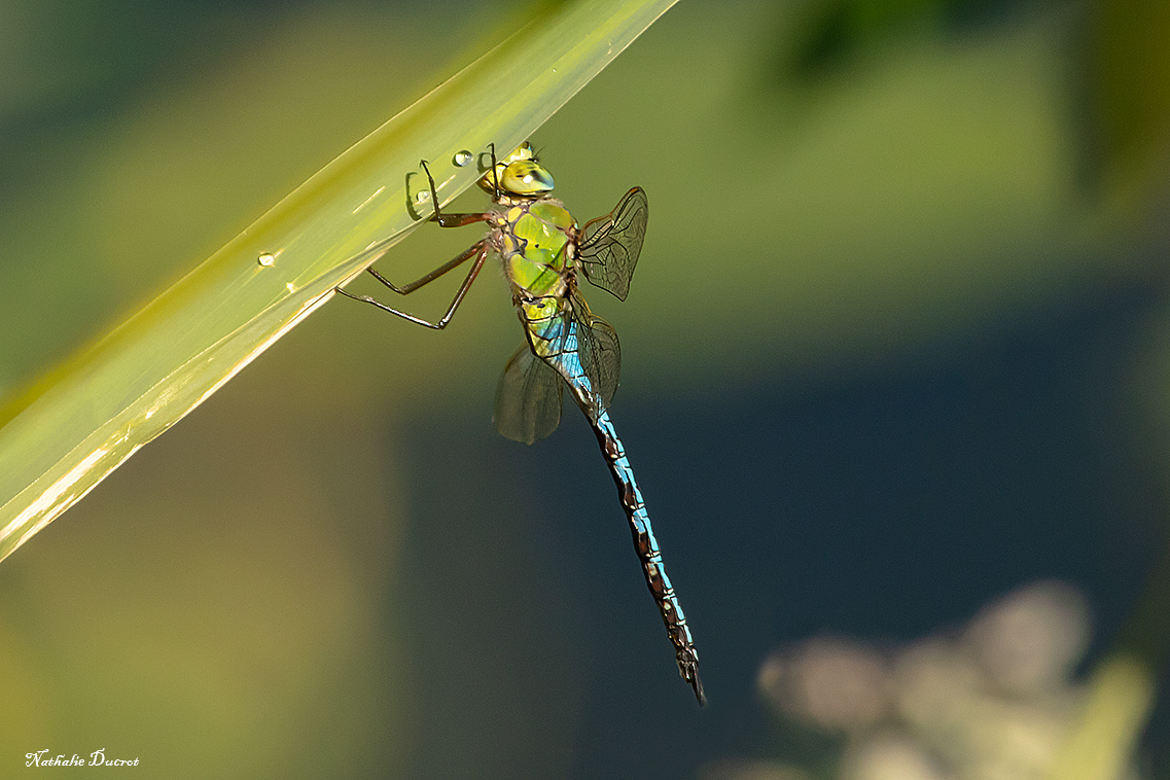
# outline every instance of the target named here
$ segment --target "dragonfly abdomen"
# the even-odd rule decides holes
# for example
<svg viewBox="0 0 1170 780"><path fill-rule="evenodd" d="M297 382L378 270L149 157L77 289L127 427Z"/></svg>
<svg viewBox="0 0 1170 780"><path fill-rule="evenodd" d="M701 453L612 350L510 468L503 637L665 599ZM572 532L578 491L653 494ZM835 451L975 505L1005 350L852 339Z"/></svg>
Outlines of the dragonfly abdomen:
<svg viewBox="0 0 1170 780"><path fill-rule="evenodd" d="M697 669L698 655L685 615L668 576L646 507L628 459L607 411L602 408L593 413L587 413L618 490L620 501L627 515L634 544L642 565L647 585L658 607L671 642L675 648L680 675L691 685L700 704L705 704L705 697ZM580 404L581 394L575 393Z"/></svg>
<svg viewBox="0 0 1170 780"><path fill-rule="evenodd" d="M603 402L582 365L577 327L572 324L562 352L545 360L561 377L569 387L574 399L589 421L608 465L619 494L619 498L628 520L634 545L643 569L645 580L659 610L670 640L676 651L676 660L681 677L692 687L699 704L705 704L705 697L697 669L698 654L683 610L668 576L644 501L625 451Z"/></svg>

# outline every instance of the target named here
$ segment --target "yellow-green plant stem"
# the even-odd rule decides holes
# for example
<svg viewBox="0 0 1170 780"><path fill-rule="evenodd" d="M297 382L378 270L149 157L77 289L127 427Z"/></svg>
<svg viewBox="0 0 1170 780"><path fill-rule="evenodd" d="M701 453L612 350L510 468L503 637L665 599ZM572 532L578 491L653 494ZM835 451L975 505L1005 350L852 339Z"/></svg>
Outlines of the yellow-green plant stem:
<svg viewBox="0 0 1170 780"><path fill-rule="evenodd" d="M1113 654L1101 662L1092 674L1087 690L1082 714L1076 721L1069 739L1054 764L1050 777L1054 780L1111 780L1125 776L1132 762L1135 745L1152 709L1156 690L1153 672L1139 659L1123 652Z"/></svg>
<svg viewBox="0 0 1170 780"><path fill-rule="evenodd" d="M490 143L509 150L545 121L677 0L580 0L548 7L531 22L335 159L207 260L125 322L0 407L0 560L6 557L85 494L139 448L174 424L311 311L329 299L335 286L353 277L420 222L420 214L409 207L424 185L418 174L420 157L433 161L441 200L448 201L478 178L477 165L457 167L450 162L459 151L481 152Z"/></svg>
<svg viewBox="0 0 1170 780"><path fill-rule="evenodd" d="M1134 753L1154 707L1170 651L1170 548L1152 569L1152 575L1114 649L1098 663L1089 678L1080 712L1048 776L1054 780L1112 780L1126 775L1134 766Z"/></svg>

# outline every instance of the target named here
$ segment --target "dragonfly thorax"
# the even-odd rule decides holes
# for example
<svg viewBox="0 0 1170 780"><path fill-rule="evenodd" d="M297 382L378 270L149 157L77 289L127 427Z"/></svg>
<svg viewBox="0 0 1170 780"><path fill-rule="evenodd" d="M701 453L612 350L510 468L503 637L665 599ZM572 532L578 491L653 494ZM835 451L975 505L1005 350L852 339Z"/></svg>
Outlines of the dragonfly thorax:
<svg viewBox="0 0 1170 780"><path fill-rule="evenodd" d="M575 220L559 200L545 197L531 200L525 200L503 208L497 212L491 238L492 243L502 259L505 273L519 297L563 296L573 275L578 235L578 228Z"/></svg>

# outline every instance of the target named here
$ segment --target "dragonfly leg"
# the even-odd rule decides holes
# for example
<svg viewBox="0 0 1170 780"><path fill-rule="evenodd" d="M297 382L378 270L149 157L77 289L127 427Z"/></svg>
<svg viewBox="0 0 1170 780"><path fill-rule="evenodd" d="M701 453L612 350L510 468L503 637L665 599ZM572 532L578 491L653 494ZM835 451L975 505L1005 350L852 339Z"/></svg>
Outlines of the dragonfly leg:
<svg viewBox="0 0 1170 780"><path fill-rule="evenodd" d="M441 213L436 185L426 160L420 161L428 180L432 202L434 206L434 213L429 219L436 222L442 227L459 227L487 220L489 215L485 213Z"/></svg>
<svg viewBox="0 0 1170 780"><path fill-rule="evenodd" d="M493 195L493 200L498 201L501 195L501 191L498 179L496 154L494 142L487 144L490 151L491 165L494 192Z"/></svg>
<svg viewBox="0 0 1170 780"><path fill-rule="evenodd" d="M408 321L431 329L442 330L449 323L481 269L487 254L486 242L481 241L459 256L421 279L401 287L395 286L379 274L370 269L373 274L389 288L401 294L407 294L440 276L473 256L475 259L468 273L444 315L435 323L389 306L369 296L352 294L339 287L334 289L340 294L352 299L368 303L382 310L400 317Z"/></svg>
<svg viewBox="0 0 1170 780"><path fill-rule="evenodd" d="M480 241L456 257L414 281L403 285L396 285L381 274L371 266L366 269L376 279L394 292L402 295L406 295L430 283L468 260L483 248L484 242Z"/></svg>

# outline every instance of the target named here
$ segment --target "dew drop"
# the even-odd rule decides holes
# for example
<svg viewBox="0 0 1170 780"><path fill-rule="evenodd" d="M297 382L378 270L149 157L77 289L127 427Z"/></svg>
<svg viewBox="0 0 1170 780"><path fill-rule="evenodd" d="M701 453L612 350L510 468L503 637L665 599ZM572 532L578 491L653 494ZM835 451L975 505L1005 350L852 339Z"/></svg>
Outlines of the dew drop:
<svg viewBox="0 0 1170 780"><path fill-rule="evenodd" d="M423 204L429 202L430 198L430 194L429 191L423 190L416 193L415 199L417 204Z"/></svg>
<svg viewBox="0 0 1170 780"><path fill-rule="evenodd" d="M458 167L463 167L467 165L472 161L473 157L472 153L468 150L461 150L454 155L453 160L454 165Z"/></svg>
<svg viewBox="0 0 1170 780"><path fill-rule="evenodd" d="M257 258L258 264L263 267L270 267L274 266L276 259L275 255L269 252L263 252Z"/></svg>

